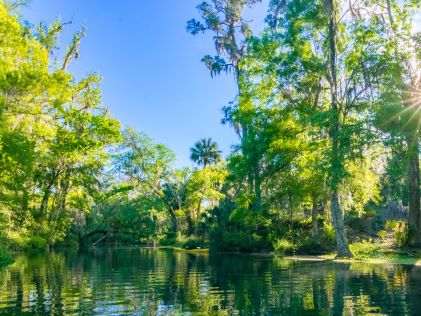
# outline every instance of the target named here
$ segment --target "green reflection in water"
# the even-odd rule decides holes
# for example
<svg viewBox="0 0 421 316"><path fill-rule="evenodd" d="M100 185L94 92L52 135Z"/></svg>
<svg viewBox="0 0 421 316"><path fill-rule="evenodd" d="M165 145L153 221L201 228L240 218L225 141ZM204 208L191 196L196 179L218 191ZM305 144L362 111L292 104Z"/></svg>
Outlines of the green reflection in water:
<svg viewBox="0 0 421 316"><path fill-rule="evenodd" d="M108 248L66 253L53 253L36 256L19 256L15 263L0 271L0 314L13 315L114 315L128 314L135 315L329 315L384 315L421 314L421 269L416 267L392 265L342 264L323 262L297 262L265 257L221 254L207 256L173 252L169 250L138 248L116 249Z"/></svg>

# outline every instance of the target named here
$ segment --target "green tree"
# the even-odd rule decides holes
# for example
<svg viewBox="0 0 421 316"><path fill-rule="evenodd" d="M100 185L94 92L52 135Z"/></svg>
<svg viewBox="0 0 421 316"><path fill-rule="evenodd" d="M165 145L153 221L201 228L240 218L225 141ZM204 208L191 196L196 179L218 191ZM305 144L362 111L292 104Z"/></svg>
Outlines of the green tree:
<svg viewBox="0 0 421 316"><path fill-rule="evenodd" d="M410 232L409 245L417 247L421 247L421 223L419 153L419 130L421 118L419 110L420 72L420 52L421 43L419 34L414 34L412 26L414 11L421 6L420 1L406 1L402 3L398 1L389 0L378 3L379 14L382 18L377 22L383 31L383 36L377 46L384 48L379 52L382 69L380 76L382 83L378 90L379 100L376 116L376 126L385 132L387 142L396 148L404 149L407 169L408 203L409 212L408 223Z"/></svg>
<svg viewBox="0 0 421 316"><path fill-rule="evenodd" d="M217 143L210 138L205 138L196 142L194 146L190 148L190 159L197 164L202 166L204 168L221 160L221 152L218 148Z"/></svg>

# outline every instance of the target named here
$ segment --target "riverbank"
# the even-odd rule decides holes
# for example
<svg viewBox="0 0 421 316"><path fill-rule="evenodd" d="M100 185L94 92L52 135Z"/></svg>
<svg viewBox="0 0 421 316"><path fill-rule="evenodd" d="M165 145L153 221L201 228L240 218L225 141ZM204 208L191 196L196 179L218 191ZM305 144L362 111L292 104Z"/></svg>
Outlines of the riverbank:
<svg viewBox="0 0 421 316"><path fill-rule="evenodd" d="M406 265L421 266L421 256L415 257L404 255L392 255L383 257L371 258L363 258L365 259L356 258L335 259L336 254L328 254L330 255L310 256L303 255L293 256L284 256L283 258L287 260L304 261L325 261L341 263L359 263L382 264L399 264Z"/></svg>
<svg viewBox="0 0 421 316"><path fill-rule="evenodd" d="M175 252L179 252L195 254L205 254L205 255L209 254L209 249L207 248L201 248L187 249L179 247L171 246L159 246L156 248L164 250L171 250Z"/></svg>
<svg viewBox="0 0 421 316"><path fill-rule="evenodd" d="M273 252L245 253L247 252L222 252L220 253L233 254L239 254L248 256L265 257L278 257L287 260L313 262L319 262L348 263L358 263L381 264L409 265L416 266L421 266L421 252L417 251L411 251L413 252L397 253L389 253L381 257L377 257L357 258L359 257L340 259L336 259L336 254L335 253L320 255L292 255L282 256ZM178 253L182 253L202 255L209 255L210 252L208 248L185 249L183 248L171 246L161 246L157 247L137 247L140 248L151 248L172 251ZM14 262L13 256L8 251L6 256L0 256L0 268L4 267ZM114 247L117 248L126 248L124 247Z"/></svg>
<svg viewBox="0 0 421 316"><path fill-rule="evenodd" d="M407 254L391 253L381 257L365 258L356 258L336 259L336 254L316 255L281 256L272 252L266 252L262 253L239 253L244 255L264 257L280 257L287 260L304 261L316 262L325 261L340 263L359 263L382 264L399 264L406 265L421 266L421 253L415 252L412 254ZM206 248L194 249L185 249L177 247L163 246L158 249L167 249L172 250L175 252L179 252L195 254L203 254L208 255L210 250ZM235 252L228 252L232 254L238 254Z"/></svg>

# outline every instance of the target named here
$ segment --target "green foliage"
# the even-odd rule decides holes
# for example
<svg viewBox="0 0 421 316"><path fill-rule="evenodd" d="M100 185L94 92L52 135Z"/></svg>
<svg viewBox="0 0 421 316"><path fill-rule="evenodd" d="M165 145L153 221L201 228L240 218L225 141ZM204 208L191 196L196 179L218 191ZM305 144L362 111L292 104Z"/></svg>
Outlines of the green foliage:
<svg viewBox="0 0 421 316"><path fill-rule="evenodd" d="M46 250L48 245L48 244L47 240L39 236L37 236L35 235L30 238L26 246L26 249L33 251Z"/></svg>
<svg viewBox="0 0 421 316"><path fill-rule="evenodd" d="M1 268L14 262L14 259L10 253L5 249L1 247L0 248L0 268Z"/></svg>
<svg viewBox="0 0 421 316"><path fill-rule="evenodd" d="M190 159L196 163L205 167L217 162L221 160L221 152L218 148L216 142L213 142L211 138L204 139L199 140L201 141L196 142L194 146L190 150L191 156L190 154Z"/></svg>
<svg viewBox="0 0 421 316"><path fill-rule="evenodd" d="M197 236L188 236L179 235L177 237L175 245L180 248L187 249L191 249L206 248L206 245L203 239Z"/></svg>
<svg viewBox="0 0 421 316"><path fill-rule="evenodd" d="M364 241L360 242L354 243L350 245L350 248L354 256L358 259L377 258L382 257L384 256L384 252L381 246L382 245L377 244L367 241Z"/></svg>
<svg viewBox="0 0 421 316"><path fill-rule="evenodd" d="M381 239L386 239L388 235L387 231L383 230L380 230L377 234L377 236Z"/></svg>
<svg viewBox="0 0 421 316"><path fill-rule="evenodd" d="M295 246L293 243L286 239L279 239L274 243L273 247L276 252L282 255L295 253Z"/></svg>
<svg viewBox="0 0 421 316"><path fill-rule="evenodd" d="M393 229L395 238L396 239L396 243L399 247L403 247L408 245L410 235L409 237L410 232L411 233L406 222L398 221Z"/></svg>
<svg viewBox="0 0 421 316"><path fill-rule="evenodd" d="M272 248L270 241L255 233L250 234L243 231L237 231L233 232L225 231L216 231L211 236L211 248L217 249L219 251L230 251L251 252L270 251Z"/></svg>
<svg viewBox="0 0 421 316"><path fill-rule="evenodd" d="M100 178L108 155L107 147L120 139L119 122L110 117L107 110L101 105L100 77L95 74L89 74L85 77L77 79L66 70L71 60L77 57L79 44L84 32L77 33L68 47L61 65L58 56L54 56L54 49L65 23L58 20L49 26L42 24L36 29L21 24L17 17L8 12L3 2L0 2L0 54L2 58L0 69L0 184L0 213L6 220L8 242L19 248L44 248L62 241L75 223L75 219L90 211L98 195Z"/></svg>
<svg viewBox="0 0 421 316"><path fill-rule="evenodd" d="M385 229L392 232L394 236L396 245L399 247L404 247L408 245L410 234L411 233L406 222L399 220L387 220L385 224Z"/></svg>
<svg viewBox="0 0 421 316"><path fill-rule="evenodd" d="M326 239L329 243L334 244L336 243L336 239L335 232L333 225L324 223L323 228L322 228L324 235Z"/></svg>
<svg viewBox="0 0 421 316"><path fill-rule="evenodd" d="M399 221L397 220L387 219L385 225L385 229L390 230L394 230L394 229L398 224Z"/></svg>
<svg viewBox="0 0 421 316"><path fill-rule="evenodd" d="M374 234L378 225L378 215L371 208L388 200L408 202L411 212L421 212L415 209L419 187L417 172L420 112L416 110L417 83L413 78L419 78L419 38L411 33L411 18L417 6L410 6L395 0L384 2L367 1L354 8L345 9L336 1L273 1L269 6L266 30L258 36L253 36L243 12L259 1L233 1L211 0L198 5L200 20L191 19L187 24L187 30L194 35L204 32L212 32L217 56L206 55L202 60L213 75L232 71L238 88L236 99L223 109L223 122L233 127L240 139L224 162L217 144L210 138L200 139L189 151L198 168L175 169L175 155L169 148L130 128L121 131L119 122L110 116L101 99L100 77L94 73L78 79L68 71L68 65L76 59L85 30L76 33L61 57L55 53L65 23L57 20L50 25L28 26L9 11L4 3L0 2L0 177L0 241L16 249L45 249L52 246L76 246L79 242L86 245L108 242L177 245L187 248L203 247L208 239L216 249L242 251L274 250L281 253L322 251L329 250L336 241L341 255L349 253L343 218L348 230L357 235ZM387 222L386 229L394 233L397 246L405 246L419 236L419 223ZM376 255L370 244L362 243L351 246L359 257Z"/></svg>

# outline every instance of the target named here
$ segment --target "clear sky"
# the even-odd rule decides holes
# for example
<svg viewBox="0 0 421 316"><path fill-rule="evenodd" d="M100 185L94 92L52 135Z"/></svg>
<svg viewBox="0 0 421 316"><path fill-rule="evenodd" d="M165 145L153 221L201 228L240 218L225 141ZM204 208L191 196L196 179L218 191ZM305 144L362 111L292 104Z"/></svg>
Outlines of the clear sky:
<svg viewBox="0 0 421 316"><path fill-rule="evenodd" d="M111 114L122 122L123 126L130 126L149 135L157 142L163 143L170 147L177 155L177 166L191 165L189 158L189 148L200 138L211 137L217 142L225 155L229 152L230 146L237 141L232 128L219 124L222 116L220 109L236 96L233 77L223 75L212 79L200 59L206 54L214 54L212 41L210 35L199 35L194 37L185 31L186 21L198 15L195 7L201 0L33 0L22 11L23 18L35 24L42 20L49 23L61 16L62 21L74 20L73 24L67 27L63 37L62 46L84 24L87 29L87 36L83 39L80 49L80 58L68 68L79 77L90 72L98 72L103 79L102 89L104 105L110 109ZM248 13L248 18L254 19L254 28L259 31L262 27L267 1Z"/></svg>

